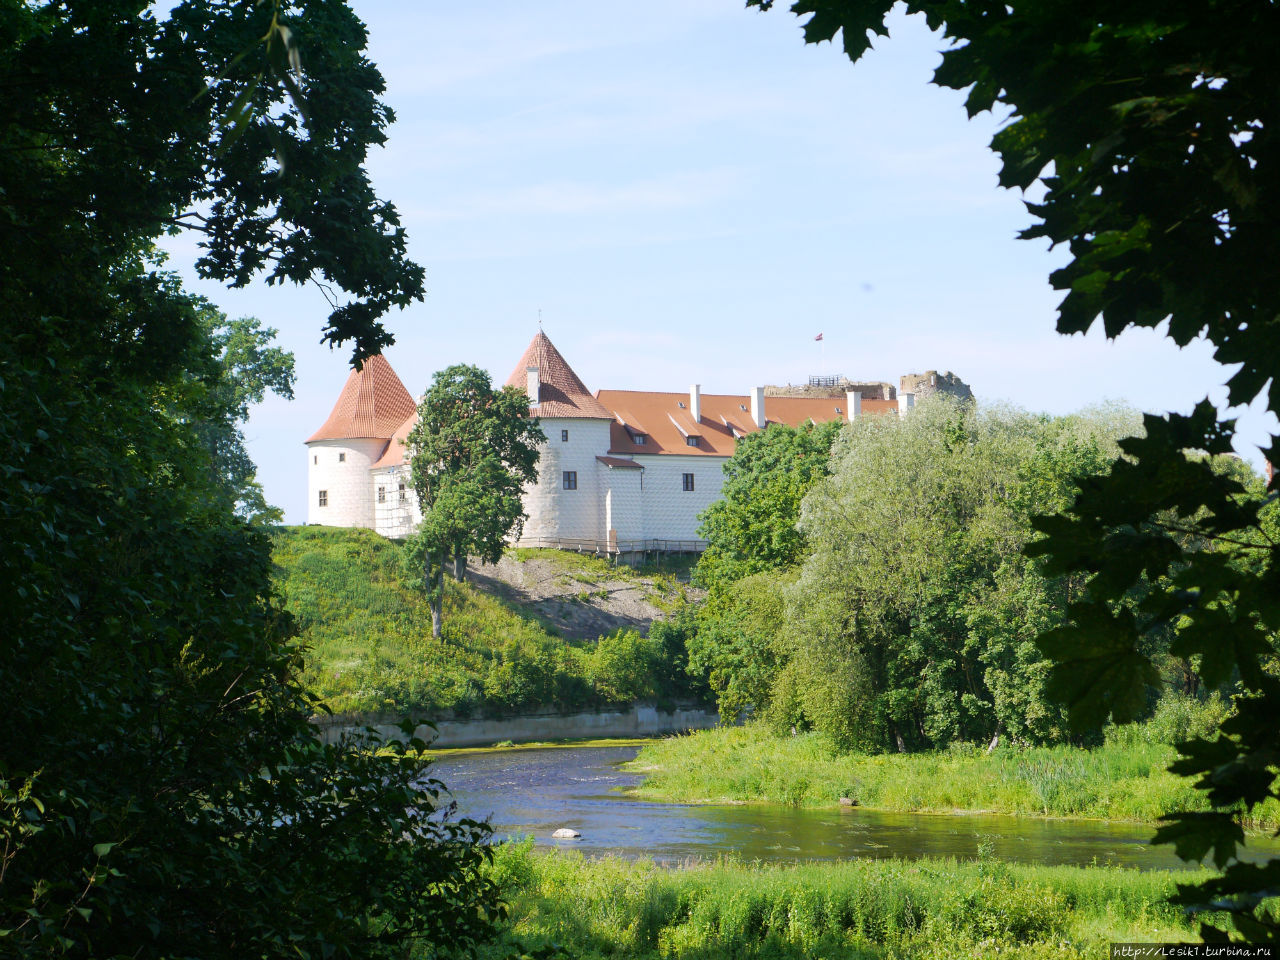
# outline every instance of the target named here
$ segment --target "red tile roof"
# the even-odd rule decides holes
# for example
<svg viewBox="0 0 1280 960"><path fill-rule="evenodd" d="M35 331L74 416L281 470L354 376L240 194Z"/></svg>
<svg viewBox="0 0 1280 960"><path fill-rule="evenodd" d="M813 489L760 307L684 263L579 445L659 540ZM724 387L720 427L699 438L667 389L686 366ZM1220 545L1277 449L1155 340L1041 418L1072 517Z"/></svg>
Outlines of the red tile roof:
<svg viewBox="0 0 1280 960"><path fill-rule="evenodd" d="M306 442L324 440L358 438L389 439L396 430L416 409L413 399L388 362L380 354L366 359L361 371L352 370L342 391L327 420Z"/></svg>
<svg viewBox="0 0 1280 960"><path fill-rule="evenodd" d="M701 419L694 432L688 393L665 393L615 390L600 390L595 396L604 407L615 412L609 454L627 456L657 454L728 457L733 455L736 445L735 428L743 435L758 431L750 412L750 398L746 396L701 394ZM798 426L810 420L819 423L848 418L847 398L813 398L767 397L764 402L767 422ZM879 415L897 411L897 401L862 398L861 415ZM690 435L698 437L697 447L689 446L685 438ZM645 443L637 444L633 438L636 433L645 434Z"/></svg>
<svg viewBox="0 0 1280 960"><path fill-rule="evenodd" d="M409 433L417 422L417 414L416 410L396 429L380 459L373 464L373 469L398 466L405 462L404 452L405 448L404 443Z"/></svg>
<svg viewBox="0 0 1280 960"><path fill-rule="evenodd" d="M538 332L516 365L505 385L527 390L527 369L537 367L539 375L539 396L531 399L531 414L538 417L588 418L614 420L614 415L596 400L543 332Z"/></svg>

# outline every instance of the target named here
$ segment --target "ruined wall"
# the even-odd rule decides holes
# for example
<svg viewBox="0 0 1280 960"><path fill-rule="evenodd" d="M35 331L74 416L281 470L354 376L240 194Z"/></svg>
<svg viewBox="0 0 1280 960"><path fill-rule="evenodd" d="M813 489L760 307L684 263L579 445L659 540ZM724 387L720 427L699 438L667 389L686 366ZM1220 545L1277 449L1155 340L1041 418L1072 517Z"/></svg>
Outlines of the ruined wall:
<svg viewBox="0 0 1280 960"><path fill-rule="evenodd" d="M921 374L907 374L900 378L900 392L914 394L917 402L929 396L940 393L947 394L962 400L971 400L973 396L970 387L949 370L942 374L933 369Z"/></svg>

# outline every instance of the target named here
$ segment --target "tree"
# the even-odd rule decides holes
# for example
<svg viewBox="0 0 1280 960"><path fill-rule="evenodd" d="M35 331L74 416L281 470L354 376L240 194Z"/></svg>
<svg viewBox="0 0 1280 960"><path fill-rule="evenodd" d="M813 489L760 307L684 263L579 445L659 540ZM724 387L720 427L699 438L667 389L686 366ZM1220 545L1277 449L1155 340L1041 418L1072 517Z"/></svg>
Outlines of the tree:
<svg viewBox="0 0 1280 960"><path fill-rule="evenodd" d="M270 280L325 280L353 294L329 319L330 342L354 341L356 361L389 340L377 319L391 306L421 295L421 269L406 260L394 209L374 198L361 165L368 145L380 142L390 114L377 100L382 80L362 54L364 30L344 3L178 3L162 21L142 3L72 0L63 4L0 4L0 528L0 606L3 610L0 737L0 954L7 956L245 957L400 957L415 942L432 951L464 950L486 934L497 910L496 891L482 873L484 826L450 818L431 782L421 742L324 742L309 718L319 707L297 682L302 653L271 581L267 538L233 513L236 482L220 452L257 385L228 380L257 369L263 388L282 384L281 368L252 324L226 329L160 270L151 246L169 225L195 225L204 240L203 274L240 284L267 268Z"/></svg>
<svg viewBox="0 0 1280 960"><path fill-rule="evenodd" d="M1000 733L1023 742L1052 742L1064 739L1062 714L1045 696L1046 661L1033 644L1038 633L1061 622L1065 599L1075 586L1069 577L1051 577L1020 552L1032 535L1031 517L1069 502L1078 477L1101 472L1114 448L1112 417L1046 418L1000 408L980 408L939 397L924 403L908 417L868 419L852 425L832 450L831 476L813 487L803 504L801 526L812 544L787 613L795 651L787 667L798 690L787 725L807 720L852 747L899 750L942 747L956 741L987 742ZM824 691L834 676L858 694L834 698Z"/></svg>
<svg viewBox="0 0 1280 960"><path fill-rule="evenodd" d="M1280 255L1277 90L1280 68L1272 52L1280 32L1280 9L1261 0L1221 0L1176 4L1055 4L985 0L907 0L952 42L935 75L936 84L967 90L970 115L1001 105L1013 114L991 144L1002 157L1001 185L1025 188L1039 181L1045 198L1027 207L1037 221L1022 236L1069 244L1071 261L1050 278L1064 292L1057 328L1064 333L1087 331L1099 318L1110 337L1132 326L1167 326L1167 335L1181 345L1203 335L1221 363L1240 365L1228 378L1229 400L1236 405L1264 396L1270 412L1280 411L1280 278L1270 266ZM1107 478L1088 483L1063 517L1042 523L1047 539L1035 548L1057 569L1086 575L1089 597L1071 609L1074 626L1047 634L1042 645L1059 663L1054 682L1079 720L1132 716L1156 674L1143 638L1173 628L1177 653L1200 662L1209 679L1239 679L1236 713L1213 740L1191 740L1174 770L1196 776L1217 810L1203 815L1178 814L1157 836L1194 859L1210 851L1221 868L1243 839L1238 817L1250 806L1277 793L1275 716L1280 715L1280 680L1264 666L1274 662L1280 615L1280 544L1267 535L1269 504L1189 451L1228 454L1235 428L1205 400L1190 416L1147 417L1145 437L1126 443ZM1238 933L1249 939L1280 939L1280 925L1258 905L1280 885L1280 859L1259 867L1231 864L1220 878L1180 890L1184 904L1228 910ZM843 36L844 50L855 60L869 47L869 33L883 33L889 0L797 0L809 43ZM1151 601L1135 612L1118 600L1142 580L1156 585ZM1221 940L1231 933L1205 922L1202 935ZM1266 456L1276 461L1280 446L1273 437ZM766 9L773 0L747 0Z"/></svg>
<svg viewBox="0 0 1280 960"><path fill-rule="evenodd" d="M535 419L529 416L528 399L523 392L510 386L494 391L488 373L473 366L455 365L437 373L418 408L417 420L406 441L413 483L423 518L408 547L409 564L421 574L431 607L433 636L441 636L444 566L452 557L455 579L464 580L468 553L474 553L490 564L499 561L510 533L519 531L525 517L522 504L523 486L534 482L540 453L537 445L546 440Z"/></svg>
<svg viewBox="0 0 1280 960"><path fill-rule="evenodd" d="M189 417L191 426L209 453L211 468L209 487L222 490L238 515L255 525L278 524L283 520L282 510L266 503L261 485L256 481L256 468L247 452L241 427L248 419L250 407L263 401L268 391L286 399L293 398L294 355L272 345L277 330L261 327L259 319L248 317L231 320L210 305L199 305L200 334L206 342L199 370L191 371L188 390L176 415Z"/></svg>
<svg viewBox="0 0 1280 960"><path fill-rule="evenodd" d="M695 570L698 581L707 586L724 585L748 575L797 563L803 555L806 540L797 528L801 500L809 488L825 474L831 445L841 426L838 420L820 425L810 424L795 428L779 424L740 439L733 455L724 465L725 478L720 498L702 514L699 535L709 542Z"/></svg>

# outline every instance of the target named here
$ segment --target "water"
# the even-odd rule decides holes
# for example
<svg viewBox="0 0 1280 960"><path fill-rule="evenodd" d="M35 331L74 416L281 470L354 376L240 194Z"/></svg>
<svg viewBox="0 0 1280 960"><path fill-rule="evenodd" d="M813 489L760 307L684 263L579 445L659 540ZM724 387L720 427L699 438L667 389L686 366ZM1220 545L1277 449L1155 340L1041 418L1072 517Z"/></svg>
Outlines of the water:
<svg viewBox="0 0 1280 960"><path fill-rule="evenodd" d="M842 860L856 858L977 857L980 843L995 857L1014 862L1079 865L1106 864L1143 869L1179 869L1187 866L1166 846L1150 846L1151 825L1027 818L985 814L957 815L886 813L855 808L805 809L773 805L689 805L636 800L622 791L639 783L643 776L618 770L618 765L635 757L638 746L511 750L444 755L436 761L432 773L447 784L463 815L491 820L497 838L534 836L539 844L580 850L589 855L616 855L670 862L731 856L746 861ZM1253 850L1247 860L1280 855L1280 844L1271 841ZM581 831L581 840L552 840L551 833L562 826Z"/></svg>

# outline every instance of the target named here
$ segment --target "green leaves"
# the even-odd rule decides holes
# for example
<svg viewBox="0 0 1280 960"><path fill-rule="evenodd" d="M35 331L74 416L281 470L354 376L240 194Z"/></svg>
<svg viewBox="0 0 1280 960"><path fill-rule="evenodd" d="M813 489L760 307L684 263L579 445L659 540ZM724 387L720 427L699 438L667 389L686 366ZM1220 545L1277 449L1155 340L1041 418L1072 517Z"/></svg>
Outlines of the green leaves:
<svg viewBox="0 0 1280 960"><path fill-rule="evenodd" d="M1072 724L1083 730L1099 729L1110 717L1120 723L1135 719L1147 705L1147 688L1158 686L1161 677L1150 659L1137 649L1138 632L1134 616L1128 609L1114 612L1104 603L1075 603L1068 609L1072 624L1047 631L1037 639L1036 645L1053 664L1046 690L1048 697L1067 706Z"/></svg>

